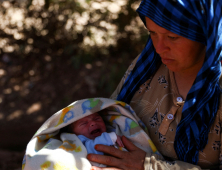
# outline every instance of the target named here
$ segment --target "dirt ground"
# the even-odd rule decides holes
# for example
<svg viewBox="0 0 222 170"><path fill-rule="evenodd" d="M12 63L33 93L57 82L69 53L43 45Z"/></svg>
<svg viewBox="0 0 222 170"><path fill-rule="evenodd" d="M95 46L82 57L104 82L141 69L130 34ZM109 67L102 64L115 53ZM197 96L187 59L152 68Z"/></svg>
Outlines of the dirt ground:
<svg viewBox="0 0 222 170"><path fill-rule="evenodd" d="M43 122L53 114L66 106L76 100L94 97L109 97L117 85L123 75L123 71L120 74L120 70L125 70L127 67L128 63L121 67L121 61L119 62L110 59L108 60L99 60L89 64L83 64L77 70L73 65L61 58L51 62L45 62L37 58L34 60L31 59L21 63L16 57L8 55L8 60L6 61L3 54L0 59L0 132L1 136L0 149L0 170L21 170L22 160L25 152L26 146L28 142ZM106 81L112 79L112 81Z"/></svg>

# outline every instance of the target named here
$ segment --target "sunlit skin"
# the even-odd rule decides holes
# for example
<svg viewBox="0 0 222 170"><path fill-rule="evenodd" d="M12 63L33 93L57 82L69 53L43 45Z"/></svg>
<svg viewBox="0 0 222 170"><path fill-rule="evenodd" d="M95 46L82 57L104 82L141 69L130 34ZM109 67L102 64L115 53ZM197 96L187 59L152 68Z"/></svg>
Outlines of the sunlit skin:
<svg viewBox="0 0 222 170"><path fill-rule="evenodd" d="M104 132L106 132L106 127L104 122L102 118L98 113L94 113L75 122L71 125L72 131L77 135L83 135L88 138L90 139L94 139L99 136Z"/></svg>

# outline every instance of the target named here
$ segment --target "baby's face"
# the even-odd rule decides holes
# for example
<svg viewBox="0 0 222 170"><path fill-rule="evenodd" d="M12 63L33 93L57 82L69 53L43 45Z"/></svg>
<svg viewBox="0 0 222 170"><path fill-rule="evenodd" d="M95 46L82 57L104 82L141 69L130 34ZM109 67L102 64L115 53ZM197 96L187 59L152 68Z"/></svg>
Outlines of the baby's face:
<svg viewBox="0 0 222 170"><path fill-rule="evenodd" d="M73 132L77 135L83 135L88 138L90 139L94 139L98 136L99 136L104 132L106 132L106 127L104 122L102 118L98 113L93 113L95 114L90 115L79 120L73 123L72 128Z"/></svg>

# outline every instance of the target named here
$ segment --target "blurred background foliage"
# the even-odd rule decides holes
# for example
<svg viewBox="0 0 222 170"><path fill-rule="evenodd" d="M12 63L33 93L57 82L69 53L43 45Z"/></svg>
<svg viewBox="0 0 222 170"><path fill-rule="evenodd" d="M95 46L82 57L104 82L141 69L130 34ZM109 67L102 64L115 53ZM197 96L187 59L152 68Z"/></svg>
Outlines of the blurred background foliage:
<svg viewBox="0 0 222 170"><path fill-rule="evenodd" d="M19 155L19 159L13 158L15 163L21 164L21 155L23 155L26 145L34 133L49 116L76 100L92 97L109 97L115 89L124 73L131 62L142 50L145 45L148 36L143 24L135 11L139 5L140 0L44 0L14 0L12 1L1 1L0 12L0 87L0 132L2 136L0 144L0 170L8 169L12 170L16 165L9 166L7 162L12 161L11 153ZM6 161L5 154L10 156Z"/></svg>

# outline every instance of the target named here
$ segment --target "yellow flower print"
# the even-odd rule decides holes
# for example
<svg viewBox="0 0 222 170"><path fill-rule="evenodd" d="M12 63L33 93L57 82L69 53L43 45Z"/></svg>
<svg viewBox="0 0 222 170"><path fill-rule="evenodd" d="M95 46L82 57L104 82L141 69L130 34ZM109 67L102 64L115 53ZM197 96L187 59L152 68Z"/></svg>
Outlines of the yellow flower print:
<svg viewBox="0 0 222 170"><path fill-rule="evenodd" d="M114 119L121 117L118 115L114 115L110 117L109 122L111 122L112 124L113 120L116 120Z"/></svg>
<svg viewBox="0 0 222 170"><path fill-rule="evenodd" d="M55 163L54 167L53 165L54 170L71 170L71 169L67 167L63 164L60 162L56 163Z"/></svg>
<svg viewBox="0 0 222 170"><path fill-rule="evenodd" d="M55 127L56 127L62 123L64 122L64 118L67 113L73 108L75 107L73 106L69 106L63 109L58 123Z"/></svg>
<svg viewBox="0 0 222 170"><path fill-rule="evenodd" d="M73 144L67 140L66 140L62 143L64 144L59 147L60 148L64 150L69 151L81 152L82 150L81 146L78 146L77 148L76 144Z"/></svg>
<svg viewBox="0 0 222 170"><path fill-rule="evenodd" d="M41 142L46 140L49 139L55 135L53 134L45 134L47 135L43 135L37 136L38 142Z"/></svg>
<svg viewBox="0 0 222 170"><path fill-rule="evenodd" d="M115 101L116 104L119 104L123 106L124 108L126 105L126 103L121 101Z"/></svg>
<svg viewBox="0 0 222 170"><path fill-rule="evenodd" d="M157 152L157 149L151 140L149 138L148 142L151 148L154 153Z"/></svg>
<svg viewBox="0 0 222 170"><path fill-rule="evenodd" d="M80 146L76 148L75 151L76 152L81 152L82 150L81 146Z"/></svg>
<svg viewBox="0 0 222 170"><path fill-rule="evenodd" d="M41 170L46 170L51 166L51 162L47 161L40 166L41 168Z"/></svg>
<svg viewBox="0 0 222 170"><path fill-rule="evenodd" d="M22 164L22 170L24 170L25 164Z"/></svg>
<svg viewBox="0 0 222 170"><path fill-rule="evenodd" d="M65 166L63 163L59 162L57 163L53 166L54 170L78 170L75 166L72 168L71 169Z"/></svg>

